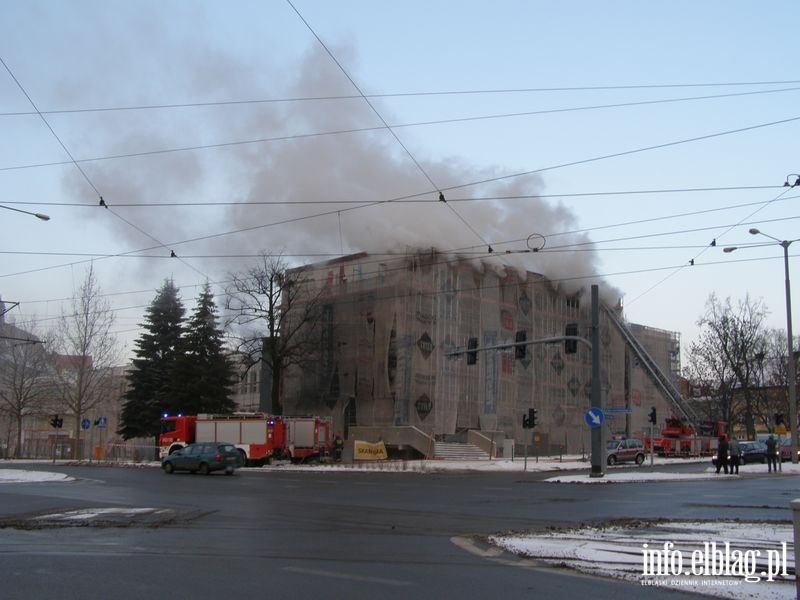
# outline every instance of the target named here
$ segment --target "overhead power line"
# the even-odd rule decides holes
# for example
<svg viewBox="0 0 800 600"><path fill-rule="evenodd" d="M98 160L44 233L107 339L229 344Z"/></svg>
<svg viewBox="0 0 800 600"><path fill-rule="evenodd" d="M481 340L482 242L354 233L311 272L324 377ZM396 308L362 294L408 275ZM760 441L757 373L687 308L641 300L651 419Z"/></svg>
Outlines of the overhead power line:
<svg viewBox="0 0 800 600"><path fill-rule="evenodd" d="M91 157L78 159L80 163L142 157L164 154L224 148L228 147L295 140L319 137L371 132L379 131L389 128L390 130L409 127L417 127L496 119L513 118L557 113L627 107L654 104L672 103L781 92L800 91L800 87L776 90L769 90L706 96L700 96L585 106L475 116L404 123L316 132L293 134L224 142L167 148L152 150ZM73 164L70 161L53 161L1 167L0 171L16 170Z"/></svg>
<svg viewBox="0 0 800 600"><path fill-rule="evenodd" d="M520 88L480 89L398 92L377 93L358 95L333 95L303 96L279 98L265 98L196 102L150 104L41 110L41 114L70 114L169 109L227 106L347 100L367 98L389 98L466 95L488 95L575 91L599 91L665 89L757 86L764 85L800 85L800 80L785 80L780 81L729 82L622 85ZM39 114L31 111L8 111L0 112L0 116L26 116ZM763 90L767 93L774 90Z"/></svg>
<svg viewBox="0 0 800 600"><path fill-rule="evenodd" d="M623 271L619 271L604 273L578 274L571 276L553 278L545 277L540 281L524 283L549 286L553 284L582 281L591 281L625 276L676 270L682 268L682 265L666 265L668 266L652 267ZM694 267L711 267L742 263L783 260L780 256L734 259L696 263ZM499 282L496 286L481 285L480 288L473 286L466 286L449 290L432 290L429 295L436 296L443 294L474 292L479 289L486 290L505 286L505 282ZM408 292L398 292L374 297L375 302L387 301L410 296ZM59 317L39 317L18 322L20 328L47 321L51 321ZM150 304L144 304L111 309L115 312L146 308ZM344 300L342 304L363 302L356 297L349 300ZM187 287L198 287L199 283L191 286L179 286L181 290ZM48 301L26 301L26 305L35 302L50 302ZM792 259L800 255L790 255ZM405 265L401 269L406 270ZM626 302L626 306L631 303Z"/></svg>
<svg viewBox="0 0 800 600"><path fill-rule="evenodd" d="M438 199L447 204L444 194L431 177L427 171L415 157L371 101L365 96L363 91L305 18L290 0L285 0L343 74L375 115L413 163L418 170L438 193ZM454 207L447 205L447 207L467 228L491 250L491 246L484 238Z"/></svg>
<svg viewBox="0 0 800 600"><path fill-rule="evenodd" d="M658 144L588 158L490 178L450 186L443 191L449 191L526 176L547 171L651 151L715 138L799 121L800 116L785 119L764 123ZM170 248L185 244L209 240L266 228L283 225L359 209L382 205L430 195L432 191L427 191L363 204L353 207L344 207L305 216L285 219L280 221L246 227L187 239L169 244ZM0 275L0 277L5 277L43 271L78 264L89 260ZM120 253L119 256L144 252L165 246L161 245Z"/></svg>
<svg viewBox="0 0 800 600"><path fill-rule="evenodd" d="M747 215L734 224L725 227L725 230L713 238L711 243L681 266L677 268L661 280L657 282L635 297L629 303L633 303L657 287L688 266L695 266L698 258L708 251L709 247L715 247L718 239L725 235L735 228L745 223L745 221L786 195L792 188L786 186L782 192L770 200L764 203L758 208ZM779 221L784 219L775 219Z"/></svg>
<svg viewBox="0 0 800 600"><path fill-rule="evenodd" d="M146 231L134 224L124 217L111 209L104 200L99 190L84 170L76 160L70 151L38 108L28 93L2 58L0 56L0 62L23 95L27 100L53 137L70 159L70 163L74 165L87 183L94 191L99 199L99 205L107 209L117 218L155 242L161 247L167 248L162 242ZM201 275L207 277L206 275L181 259L184 265ZM171 256L175 257L174 251Z"/></svg>
<svg viewBox="0 0 800 600"><path fill-rule="evenodd" d="M447 202L458 203L506 200L591 197L678 193L696 193L757 190L782 188L782 185L759 185L757 186L728 186L631 190L537 194L501 195L447 198ZM296 205L339 205L350 204L357 205L374 203L374 200L360 200L344 199L342 200L288 200L206 201L170 202L114 203L116 207L135 208L226 206ZM94 207L95 203L79 202L15 201L3 201L8 205ZM430 198L412 198L397 203L431 203ZM735 205L738 207L761 203L754 203Z"/></svg>

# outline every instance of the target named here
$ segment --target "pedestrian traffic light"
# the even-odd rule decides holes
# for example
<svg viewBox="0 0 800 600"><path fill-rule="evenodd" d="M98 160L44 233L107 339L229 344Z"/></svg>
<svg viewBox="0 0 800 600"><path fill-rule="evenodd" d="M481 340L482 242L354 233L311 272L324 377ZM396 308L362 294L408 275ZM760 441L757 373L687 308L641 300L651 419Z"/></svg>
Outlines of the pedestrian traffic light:
<svg viewBox="0 0 800 600"><path fill-rule="evenodd" d="M516 332L515 341L517 345L515 345L515 359L525 359L527 347L525 343L527 340L527 334L525 330L520 330Z"/></svg>
<svg viewBox="0 0 800 600"><path fill-rule="evenodd" d="M657 417L656 408L651 406L651 410L649 414L649 422L654 425L658 424L657 423Z"/></svg>
<svg viewBox="0 0 800 600"><path fill-rule="evenodd" d="M477 355L478 339L474 337L468 338L467 349L467 365L472 365L476 364L477 360Z"/></svg>
<svg viewBox="0 0 800 600"><path fill-rule="evenodd" d="M565 340L564 346L564 350L565 354L573 354L577 353L577 346L578 342L574 339ZM578 336L578 327L577 323L567 323L565 330L565 336L570 336L574 337Z"/></svg>

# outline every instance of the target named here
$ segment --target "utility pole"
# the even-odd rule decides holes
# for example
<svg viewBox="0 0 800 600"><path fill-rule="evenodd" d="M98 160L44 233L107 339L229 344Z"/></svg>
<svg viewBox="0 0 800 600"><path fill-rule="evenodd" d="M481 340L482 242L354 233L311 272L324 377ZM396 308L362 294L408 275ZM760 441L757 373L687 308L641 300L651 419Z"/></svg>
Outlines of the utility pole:
<svg viewBox="0 0 800 600"><path fill-rule="evenodd" d="M601 390L600 348L599 331L599 289L597 285L591 285L591 319L592 323L591 336L592 360L591 405L605 411ZM591 468L590 477L603 477L605 462L605 425L591 429Z"/></svg>

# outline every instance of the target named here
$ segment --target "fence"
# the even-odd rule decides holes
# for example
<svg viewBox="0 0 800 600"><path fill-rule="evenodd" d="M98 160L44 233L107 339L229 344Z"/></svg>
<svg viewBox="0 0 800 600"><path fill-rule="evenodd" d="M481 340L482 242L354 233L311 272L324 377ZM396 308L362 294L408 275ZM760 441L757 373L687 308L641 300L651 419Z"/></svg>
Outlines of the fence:
<svg viewBox="0 0 800 600"><path fill-rule="evenodd" d="M90 441L82 439L79 446L75 438L63 437L52 437L45 439L31 439L24 442L20 458L32 459L85 460L91 460L119 462L146 462L158 460L158 447L144 440L112 441L90 445ZM12 457L10 451L6 458Z"/></svg>

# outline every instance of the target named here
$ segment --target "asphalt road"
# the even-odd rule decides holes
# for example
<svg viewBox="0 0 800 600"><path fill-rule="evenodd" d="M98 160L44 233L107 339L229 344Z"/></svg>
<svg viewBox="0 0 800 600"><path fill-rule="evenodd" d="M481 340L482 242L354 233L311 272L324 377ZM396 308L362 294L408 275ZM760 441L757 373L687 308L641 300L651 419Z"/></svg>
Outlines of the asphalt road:
<svg viewBox="0 0 800 600"><path fill-rule="evenodd" d="M543 484L544 475L528 473L477 473L422 474L395 472L354 473L238 472L234 476L164 475L159 469L17 465L21 468L62 471L78 479L68 483L0 484L0 567L2 600L42 598L113 598L117 600L148 598L574 598L668 598L693 597L679 592L584 576L500 552L484 543L484 535L629 518L790 520L789 501L800 496L800 478L793 476L754 476L706 481L605 485ZM48 515L83 508L154 509L133 515L115 514L68 527Z"/></svg>

